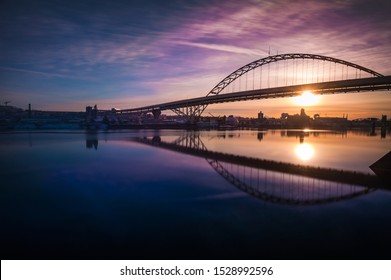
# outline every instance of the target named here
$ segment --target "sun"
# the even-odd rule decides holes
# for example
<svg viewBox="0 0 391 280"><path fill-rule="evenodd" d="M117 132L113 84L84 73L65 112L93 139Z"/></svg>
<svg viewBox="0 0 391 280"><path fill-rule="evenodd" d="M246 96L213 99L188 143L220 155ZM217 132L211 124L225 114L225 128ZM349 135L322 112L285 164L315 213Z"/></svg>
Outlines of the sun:
<svg viewBox="0 0 391 280"><path fill-rule="evenodd" d="M320 100L320 96L318 95L313 94L311 91L305 91L299 96L293 97L293 101L296 105L303 106L312 106L318 104Z"/></svg>

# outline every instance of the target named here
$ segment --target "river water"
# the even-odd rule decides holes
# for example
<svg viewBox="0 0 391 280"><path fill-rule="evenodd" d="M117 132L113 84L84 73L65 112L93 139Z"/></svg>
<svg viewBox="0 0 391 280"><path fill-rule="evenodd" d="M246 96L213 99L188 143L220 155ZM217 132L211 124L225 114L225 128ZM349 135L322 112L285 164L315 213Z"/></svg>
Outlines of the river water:
<svg viewBox="0 0 391 280"><path fill-rule="evenodd" d="M391 133L383 131L323 131L281 130L184 131L178 130L131 130L127 131L52 131L4 132L0 134L0 157L1 259L254 259L388 259L391 246L391 187L388 180L379 179L369 166L391 151Z"/></svg>

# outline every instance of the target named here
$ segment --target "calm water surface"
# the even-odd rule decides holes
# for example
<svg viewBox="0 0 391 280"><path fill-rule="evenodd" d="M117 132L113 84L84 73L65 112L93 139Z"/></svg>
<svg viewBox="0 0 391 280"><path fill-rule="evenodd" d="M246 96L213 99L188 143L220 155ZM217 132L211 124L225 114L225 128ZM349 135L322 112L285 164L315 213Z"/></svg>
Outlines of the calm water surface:
<svg viewBox="0 0 391 280"><path fill-rule="evenodd" d="M253 131L249 130L217 131L140 130L87 133L80 131L13 132L0 134L1 156L0 160L1 258L34 259L196 259L230 258L235 259L369 259L388 258L391 247L391 188L387 182L379 180L369 166L391 150L391 134L379 131L315 131L283 130Z"/></svg>

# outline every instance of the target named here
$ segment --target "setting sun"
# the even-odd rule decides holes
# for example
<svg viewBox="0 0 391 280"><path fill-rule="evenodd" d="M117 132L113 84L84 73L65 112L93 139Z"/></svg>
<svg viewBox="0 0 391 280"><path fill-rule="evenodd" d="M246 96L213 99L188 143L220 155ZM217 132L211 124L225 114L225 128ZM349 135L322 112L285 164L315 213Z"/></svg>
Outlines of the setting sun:
<svg viewBox="0 0 391 280"><path fill-rule="evenodd" d="M293 102L297 105L304 106L312 106L318 104L321 96L313 94L311 91L305 91L299 96L297 96L293 98Z"/></svg>

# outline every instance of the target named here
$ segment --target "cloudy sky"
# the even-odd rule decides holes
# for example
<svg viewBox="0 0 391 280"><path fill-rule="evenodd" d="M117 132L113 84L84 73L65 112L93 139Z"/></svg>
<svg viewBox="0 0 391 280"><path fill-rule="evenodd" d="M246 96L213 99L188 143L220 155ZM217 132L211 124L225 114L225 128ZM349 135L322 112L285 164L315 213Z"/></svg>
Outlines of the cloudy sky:
<svg viewBox="0 0 391 280"><path fill-rule="evenodd" d="M99 109L128 108L206 95L223 78L238 68L254 60L276 53L309 53L330 56L356 63L386 75L391 75L391 5L389 0L328 0L324 1L290 0L223 0L130 0L126 1L80 0L76 1L44 0L25 1L13 0L0 3L0 102L11 101L10 105L26 108L30 102L34 109L83 111L86 105L98 104ZM349 112L354 117L384 114L391 116L391 93L359 93L346 95L322 97L321 103L314 107L305 109L310 113L318 113L331 116ZM287 99L231 103L209 106L205 113L255 116L260 109L270 116L279 116L281 112L298 112L299 108Z"/></svg>

